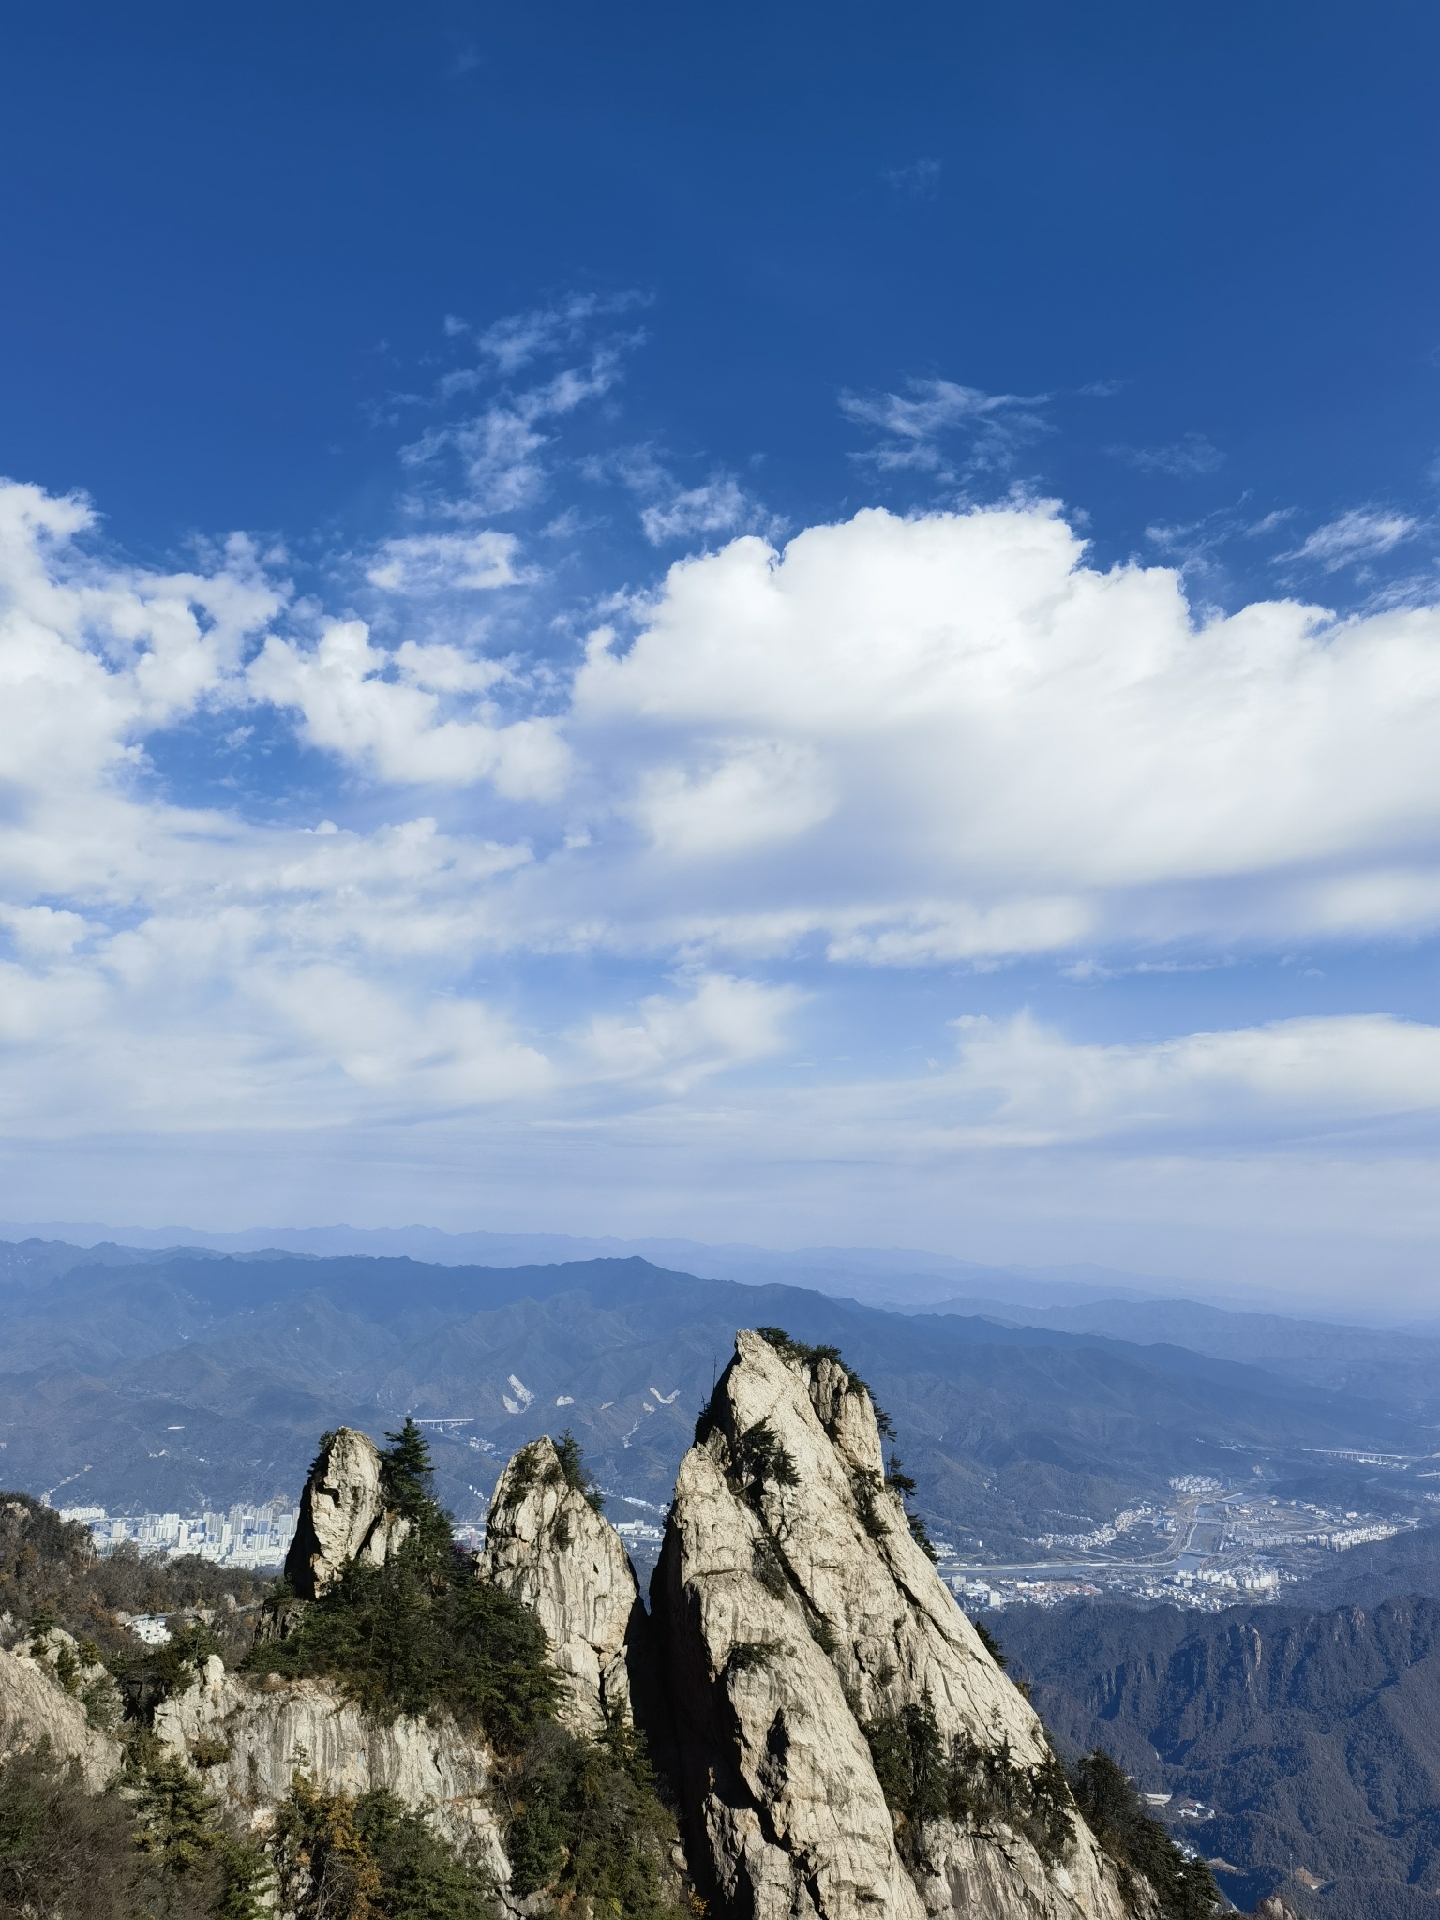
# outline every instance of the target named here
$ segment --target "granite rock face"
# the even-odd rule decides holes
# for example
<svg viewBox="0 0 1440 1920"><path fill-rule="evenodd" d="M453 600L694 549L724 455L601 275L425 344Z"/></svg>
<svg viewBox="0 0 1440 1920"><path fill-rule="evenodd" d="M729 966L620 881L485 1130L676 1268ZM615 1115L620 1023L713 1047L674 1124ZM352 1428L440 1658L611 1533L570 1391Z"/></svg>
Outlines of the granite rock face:
<svg viewBox="0 0 1440 1920"><path fill-rule="evenodd" d="M307 1601L319 1597L350 1561L380 1566L398 1547L410 1528L407 1519L386 1505L380 1453L368 1436L355 1429L341 1428L325 1436L302 1495L296 1530L285 1564L285 1574L296 1597Z"/></svg>
<svg viewBox="0 0 1440 1920"><path fill-rule="evenodd" d="M642 1603L634 1570L620 1537L578 1487L568 1485L557 1447L544 1436L514 1455L498 1482L488 1510L486 1543L481 1562L482 1574L536 1613L549 1639L552 1661L568 1682L567 1719L580 1731L595 1732L615 1710L633 1719L633 1692L645 1695L651 1680L649 1618Z"/></svg>
<svg viewBox="0 0 1440 1920"><path fill-rule="evenodd" d="M103 1790L118 1773L123 1759L119 1742L89 1724L83 1702L62 1685L56 1674L57 1656L62 1645L73 1652L76 1644L69 1634L53 1628L38 1643L24 1643L0 1654L0 1758L31 1750L47 1739L53 1754L62 1762L77 1761L86 1787L94 1793ZM80 1679L108 1679L102 1668L81 1668Z"/></svg>
<svg viewBox="0 0 1440 1920"><path fill-rule="evenodd" d="M904 1920L1129 1920L1111 1871L1073 1807L1037 1716L991 1658L910 1532L899 1496L886 1486L879 1431L868 1393L837 1359L742 1332L694 1447L683 1460L651 1596L682 1760L681 1787L693 1861L720 1911L771 1920L800 1915L849 1920L881 1913ZM894 1759L929 1772L903 1807L886 1804L875 1754L892 1756L886 1775L897 1799Z"/></svg>
<svg viewBox="0 0 1440 1920"><path fill-rule="evenodd" d="M568 1692L563 1712L575 1732L597 1734L618 1714L638 1727L681 1802L688 1869L717 1920L1154 1920L1158 1908L1142 1882L1126 1899L1073 1802L1037 1715L991 1657L911 1533L900 1496L888 1482L875 1410L865 1387L831 1350L805 1348L774 1332L743 1332L680 1469L647 1615L625 1548L554 1441L539 1438L513 1457L496 1486L473 1578L492 1582L536 1613ZM515 1808L515 1771L446 1713L376 1720L347 1699L342 1682L230 1673L212 1656L191 1683L155 1709L156 1737L195 1768L235 1823L264 1834L300 1771L325 1790L355 1795L383 1787L484 1866L507 1915L548 1912L543 1894L514 1898L501 1823ZM287 1572L299 1601L321 1597L351 1561L382 1565L406 1536L407 1522L386 1497L381 1454L361 1432L328 1434L306 1487ZM97 1790L119 1769L119 1744L93 1729L55 1671L69 1649L40 1643L0 1657L0 1742L48 1737Z"/></svg>
<svg viewBox="0 0 1440 1920"><path fill-rule="evenodd" d="M401 1716L389 1724L373 1720L329 1682L229 1674L218 1657L211 1655L196 1682L155 1710L154 1733L171 1752L202 1768L206 1786L242 1826L265 1832L299 1769L321 1789L353 1795L384 1787L408 1807L424 1811L435 1828L453 1843L480 1856L501 1889L510 1873L490 1799L492 1768L487 1751L443 1715L432 1719Z"/></svg>

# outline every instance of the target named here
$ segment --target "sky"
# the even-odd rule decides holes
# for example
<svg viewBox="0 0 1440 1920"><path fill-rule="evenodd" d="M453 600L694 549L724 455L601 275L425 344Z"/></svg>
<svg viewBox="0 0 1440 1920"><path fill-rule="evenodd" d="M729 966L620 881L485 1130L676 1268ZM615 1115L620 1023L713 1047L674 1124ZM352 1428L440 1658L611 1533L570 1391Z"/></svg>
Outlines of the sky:
<svg viewBox="0 0 1440 1920"><path fill-rule="evenodd" d="M0 82L0 474L0 1215L231 1228L337 1222L927 1248L985 1262L1099 1265L1322 1303L1432 1304L1440 1233L1440 284L1436 10L1418 5L736 4L722 10L636 5L60 5L11 10Z"/></svg>

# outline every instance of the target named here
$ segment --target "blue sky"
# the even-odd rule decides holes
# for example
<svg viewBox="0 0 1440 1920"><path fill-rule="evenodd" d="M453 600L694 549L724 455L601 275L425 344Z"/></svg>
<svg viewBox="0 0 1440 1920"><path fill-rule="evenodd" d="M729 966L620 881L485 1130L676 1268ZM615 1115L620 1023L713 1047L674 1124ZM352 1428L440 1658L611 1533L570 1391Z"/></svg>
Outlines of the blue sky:
<svg viewBox="0 0 1440 1920"><path fill-rule="evenodd" d="M54 7L11 20L0 93L8 299L0 303L0 779L0 1214L228 1226L337 1220L927 1246L983 1260L1096 1261L1187 1278L1424 1301L1436 1254L1440 884L1440 302L1432 8L600 7L526 7Z"/></svg>

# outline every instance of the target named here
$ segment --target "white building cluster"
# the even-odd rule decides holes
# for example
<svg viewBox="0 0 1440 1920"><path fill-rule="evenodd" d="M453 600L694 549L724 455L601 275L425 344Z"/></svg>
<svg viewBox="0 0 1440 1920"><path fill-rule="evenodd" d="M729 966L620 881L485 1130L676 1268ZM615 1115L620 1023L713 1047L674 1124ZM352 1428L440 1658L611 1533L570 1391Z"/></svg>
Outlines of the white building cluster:
<svg viewBox="0 0 1440 1920"><path fill-rule="evenodd" d="M94 1507L60 1509L60 1518L88 1524L99 1553L112 1552L125 1541L135 1541L143 1555L160 1554L173 1558L191 1554L223 1566L250 1569L277 1568L283 1563L297 1524L298 1508L269 1504L260 1506L234 1505L226 1513L206 1512L194 1517L176 1513L109 1516L103 1509Z"/></svg>

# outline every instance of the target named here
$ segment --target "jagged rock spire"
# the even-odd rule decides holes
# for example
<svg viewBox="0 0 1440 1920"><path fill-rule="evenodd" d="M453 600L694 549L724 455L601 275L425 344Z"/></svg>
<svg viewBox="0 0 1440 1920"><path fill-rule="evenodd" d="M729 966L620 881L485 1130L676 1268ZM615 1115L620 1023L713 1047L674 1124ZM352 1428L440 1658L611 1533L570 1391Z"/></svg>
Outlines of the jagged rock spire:
<svg viewBox="0 0 1440 1920"><path fill-rule="evenodd" d="M514 1455L501 1476L490 1503L482 1567L491 1580L535 1612L546 1631L554 1664L568 1678L568 1718L583 1730L594 1731L615 1708L632 1718L632 1670L648 1651L648 1623L631 1562L619 1535L590 1502L584 1489L568 1482L557 1447L544 1435Z"/></svg>
<svg viewBox="0 0 1440 1920"><path fill-rule="evenodd" d="M835 1357L744 1331L681 1467L653 1589L655 1621L675 1714L693 1866L709 1870L718 1907L762 1920L944 1917L955 1920L1121 1920L1126 1911L1109 1868L1074 1810L1038 1717L990 1657L909 1530L899 1498L885 1486L879 1433L868 1392Z"/></svg>
<svg viewBox="0 0 1440 1920"><path fill-rule="evenodd" d="M409 1531L409 1521L386 1503L380 1452L368 1436L358 1430L343 1427L325 1435L302 1494L296 1530L285 1564L285 1575L298 1599L317 1599L351 1561L380 1566L396 1550Z"/></svg>

